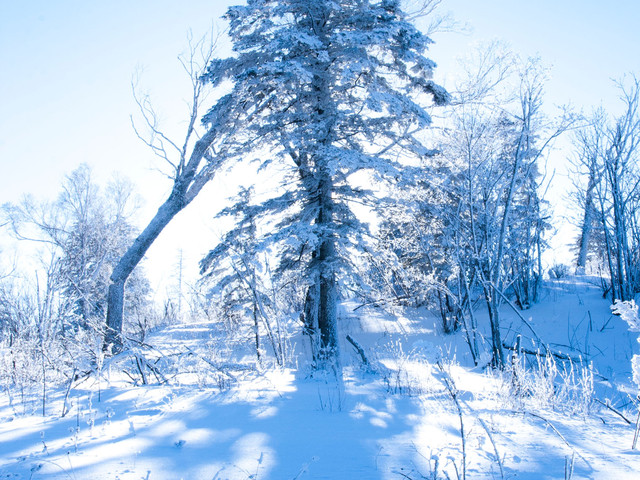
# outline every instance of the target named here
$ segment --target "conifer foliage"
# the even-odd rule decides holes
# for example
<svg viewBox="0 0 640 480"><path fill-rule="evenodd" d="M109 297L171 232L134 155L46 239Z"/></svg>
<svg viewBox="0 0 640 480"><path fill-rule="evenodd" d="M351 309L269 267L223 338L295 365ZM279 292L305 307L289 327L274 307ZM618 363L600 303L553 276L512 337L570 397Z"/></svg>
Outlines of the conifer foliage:
<svg viewBox="0 0 640 480"><path fill-rule="evenodd" d="M260 245L278 254L281 270L301 269L307 290L303 317L311 334L315 364L335 363L338 351L337 303L340 295L339 286L349 272L349 251L365 242L367 227L352 211L353 204L371 200L371 191L362 188L362 172L368 172L371 179L400 179L407 170L403 168L402 158L424 158L432 153L415 135L430 124L431 119L426 109L429 105L447 103L449 94L430 79L436 63L424 56L431 41L411 23L397 0L249 0L245 6L231 7L227 13L235 55L231 58L213 61L204 77L214 85L231 80L230 109L242 119L243 128L235 134L235 147L242 158L260 157L260 172L275 168L282 176L281 188L273 195L258 199L251 212L263 226L258 232ZM216 263L210 254L203 264L203 274ZM235 214L242 216L241 203ZM353 178L359 172L359 184Z"/></svg>

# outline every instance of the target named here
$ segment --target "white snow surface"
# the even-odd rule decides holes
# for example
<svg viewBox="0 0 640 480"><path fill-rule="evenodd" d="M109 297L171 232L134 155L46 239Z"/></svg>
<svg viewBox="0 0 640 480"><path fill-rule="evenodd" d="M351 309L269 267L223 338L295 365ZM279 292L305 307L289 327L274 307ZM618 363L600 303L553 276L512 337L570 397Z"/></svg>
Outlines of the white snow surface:
<svg viewBox="0 0 640 480"><path fill-rule="evenodd" d="M69 412L61 418L66 387L49 393L43 417L39 395L20 403L0 393L0 478L161 480L192 479L421 479L464 478L459 411L446 385L453 386L464 426L466 479L601 479L636 480L640 478L640 451L631 449L637 412L631 400L637 393L631 381L630 361L639 346L623 321L613 315L597 287L584 277L547 283L541 302L522 314L551 349L583 360L583 367L564 371L559 360L556 365L557 376L573 377L574 392L547 388L539 376L535 393L519 397L513 394L514 376L509 373L499 375L472 364L462 333L445 336L439 332L436 319L425 311L405 310L393 315L374 308L354 310L355 304L344 303L341 315L341 338L350 333L364 348L373 367L364 369L355 350L345 340L342 346L344 381L309 377L303 336L296 339L298 368L249 370L233 373L237 380L227 385L203 386L195 374L174 379L171 384L134 386L113 361L102 374L74 384L68 395ZM215 325L203 323L171 326L155 333L149 341L160 351L198 350ZM502 327L506 343L513 344L515 331L521 331L523 348L541 348L528 338L535 337L508 306L504 306ZM633 421L631 425L601 403L586 400L581 404L581 384L588 391L593 370L593 396ZM250 360L239 358L232 360L249 366ZM487 323L478 306L479 322Z"/></svg>

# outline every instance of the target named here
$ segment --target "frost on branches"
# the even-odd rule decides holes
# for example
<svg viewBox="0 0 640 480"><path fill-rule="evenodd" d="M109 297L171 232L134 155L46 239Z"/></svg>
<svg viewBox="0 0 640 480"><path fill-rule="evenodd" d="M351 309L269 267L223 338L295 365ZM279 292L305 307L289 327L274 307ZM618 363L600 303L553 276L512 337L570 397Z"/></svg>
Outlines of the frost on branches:
<svg viewBox="0 0 640 480"><path fill-rule="evenodd" d="M611 307L612 313L621 317L629 326L629 330L632 332L640 332L640 319L638 315L638 306L634 300L624 301L617 300ZM640 389L640 355L634 355L631 360L632 366L633 379ZM637 340L640 342L640 335Z"/></svg>
<svg viewBox="0 0 640 480"><path fill-rule="evenodd" d="M368 227L351 209L356 204L376 204L372 190L363 187L362 175L367 174L367 186L385 180L399 182L408 171L401 159L421 159L433 154L416 135L432 122L426 110L429 105L446 103L450 97L446 91L431 80L435 63L424 56L431 40L412 25L396 0L366 1L310 0L249 0L246 6L231 7L227 13L235 55L231 58L213 60L204 78L216 86L230 80L232 87L226 100L238 124L243 126L235 135L234 152L243 162L257 159L258 171L271 178L277 174L280 184L267 199L258 197L251 209L257 224L257 244L278 257L280 272L298 270L305 287L303 320L311 337L316 365L335 362L338 358L337 309L341 285L353 280L355 270L351 266L354 251L361 251L367 239ZM243 208L228 209L242 223ZM216 263L208 256L209 266ZM359 184L354 178L358 171Z"/></svg>

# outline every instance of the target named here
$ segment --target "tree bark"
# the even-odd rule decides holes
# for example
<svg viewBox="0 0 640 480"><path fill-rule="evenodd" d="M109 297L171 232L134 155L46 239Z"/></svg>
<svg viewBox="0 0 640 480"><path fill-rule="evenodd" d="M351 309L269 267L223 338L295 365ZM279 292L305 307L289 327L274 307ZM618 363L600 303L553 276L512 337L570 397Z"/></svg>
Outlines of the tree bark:
<svg viewBox="0 0 640 480"><path fill-rule="evenodd" d="M317 273L315 277L316 286L313 290L317 296L315 304L319 343L318 359L320 363L319 367L330 366L339 367L339 351L337 327L337 309L338 293L334 268L336 260L335 241L332 234L335 228L333 215L332 184L331 180L324 168L320 168L320 174L321 180L318 187L319 193L319 210L316 222L323 236L317 249L314 261L316 263Z"/></svg>
<svg viewBox="0 0 640 480"><path fill-rule="evenodd" d="M588 248L591 236L593 223L594 205L593 193L595 186L595 173L593 170L589 172L589 178L585 196L585 201L584 214L581 232L579 251L577 261L577 267L578 271L583 273L586 266L588 252Z"/></svg>
<svg viewBox="0 0 640 480"><path fill-rule="evenodd" d="M124 295L126 281L132 272L142 259L150 247L162 231L182 208L181 198L173 193L159 209L155 216L122 257L114 269L110 278L111 282L108 290L107 305L107 329L104 346L105 350L111 349L111 353L118 353L122 348L122 340L121 336L123 324L124 308Z"/></svg>
<svg viewBox="0 0 640 480"><path fill-rule="evenodd" d="M213 168L198 171L207 151L215 139L217 132L212 128L199 140L195 144L188 162L176 176L171 194L158 210L154 217L121 258L111 274L107 297L107 308L106 329L103 350L112 354L117 354L122 350L123 342L122 335L124 311L124 295L126 282L132 272L142 259L150 247L171 220L193 200L213 175Z"/></svg>
<svg viewBox="0 0 640 480"><path fill-rule="evenodd" d="M325 270L320 275L318 315L318 325L321 342L321 357L323 360L334 359L337 361L338 355L337 312L337 292L335 274L334 272Z"/></svg>

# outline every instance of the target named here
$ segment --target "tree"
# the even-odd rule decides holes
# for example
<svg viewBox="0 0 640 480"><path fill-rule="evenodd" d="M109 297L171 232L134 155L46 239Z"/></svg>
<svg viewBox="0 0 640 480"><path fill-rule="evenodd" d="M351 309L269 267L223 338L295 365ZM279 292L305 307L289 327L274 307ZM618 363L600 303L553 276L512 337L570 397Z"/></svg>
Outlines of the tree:
<svg viewBox="0 0 640 480"><path fill-rule="evenodd" d="M462 290L458 288L458 268L454 259L453 227L451 222L456 218L455 212L449 212L456 200L444 185L448 183L454 184L458 179L442 156L427 160L421 167L422 172L412 186L407 186L394 193L395 204L387 208L378 233L379 241L375 258L370 259L374 268L371 276L384 278L383 290L392 295L390 301L417 306L427 306L437 311L441 318L443 333L452 333L458 330L463 322L461 308L464 303ZM385 264L379 266L381 259Z"/></svg>
<svg viewBox="0 0 640 480"><path fill-rule="evenodd" d="M426 195L431 209L444 227L444 233L435 237L430 250L439 250L449 267L438 266L438 271L446 273L441 280L443 294L453 300L443 310L446 315L456 315L464 326L473 357L477 360L479 356L471 296L476 287L482 292L489 315L493 365L501 368L504 363L500 317L500 307L513 292L520 308L527 308L534 301L542 279L541 253L544 247L544 233L547 228L545 204L540 194L540 161L554 139L571 125L571 116L565 114L553 121L546 120L542 110L544 71L535 59L522 63L492 46L479 56L479 68L468 68L469 77L454 96L443 141L441 166L437 169L432 168L431 185L443 193L436 195Z"/></svg>
<svg viewBox="0 0 640 480"><path fill-rule="evenodd" d="M632 261L632 253L630 245L631 224L640 187L640 176L637 167L638 153L640 149L640 80L634 78L630 88L620 87L624 108L624 112L614 120L613 124L607 129L607 143L603 158L604 162L604 177L609 188L613 218L613 238L615 245L615 255L616 273L615 278L612 271L612 281L617 279L617 287L618 297L622 300L631 300L635 292L634 279L636 267Z"/></svg>
<svg viewBox="0 0 640 480"><path fill-rule="evenodd" d="M257 217L262 224L258 226L265 244L277 245L281 269L299 268L303 273L307 289L305 311L316 348L318 365L338 363L338 334L337 305L340 295L339 282L346 282L350 253L355 248L361 251L368 227L352 212L354 202L366 202L374 197L362 185L365 170L371 178L397 180L406 172L398 158L423 158L433 153L420 141L419 133L432 122L425 108L430 100L440 105L449 101L447 92L430 80L435 63L424 56L431 40L413 26L397 0L362 1L330 0L249 0L246 6L231 7L225 16L230 22L229 34L234 45L235 57L212 61L206 76L215 86L228 79L233 83L230 108L242 119L243 128L233 139L246 156L257 155L260 169L284 172L281 194L260 202ZM215 111L204 118L215 124Z"/></svg>
<svg viewBox="0 0 640 480"><path fill-rule="evenodd" d="M51 250L52 259L47 267L47 286L65 299L70 308L69 316L61 319L73 323L73 327L85 328L94 320L103 321L105 313L104 293L114 264L136 232L129 221L135 209L132 183L116 177L103 192L93 181L90 168L83 164L67 176L56 202L39 203L28 197L18 205L4 205L4 211L10 222L14 235L20 240L30 240L47 245ZM145 300L149 289L147 280L138 268L132 279L132 284L137 300L128 312L132 314L145 308Z"/></svg>
<svg viewBox="0 0 640 480"><path fill-rule="evenodd" d="M222 96L208 112L206 132L198 132L198 122L202 105L205 98L204 90L206 85L201 79L203 66L208 64L213 55L214 43L203 49L205 42L201 41L191 45L190 53L187 58L180 57L180 62L191 80L192 92L188 121L183 141L174 142L160 130L155 112L147 98L136 98L150 135L149 139L139 136L151 149L157 155L170 166L172 186L170 194L146 227L135 239L116 264L111 275L107 296L107 306L106 331L104 349L117 354L122 348L122 334L125 299L125 284L134 270L155 240L176 215L192 202L215 173L227 156L224 139L238 127L237 118L233 118L229 113L230 95Z"/></svg>
<svg viewBox="0 0 640 480"><path fill-rule="evenodd" d="M270 313L277 302L269 293L268 283L273 283L271 278L265 278L260 246L256 240L256 224L254 216L255 209L250 203L251 189L240 191L239 200L232 208L223 209L218 216L233 216L239 218L237 226L225 235L224 239L201 261L202 283L210 286L209 296L216 299L228 329L234 331L240 331L248 318L251 322L255 351L258 363L262 361L260 326L263 325L278 364L283 367L285 354L280 323L276 317L276 327L273 328Z"/></svg>
<svg viewBox="0 0 640 480"><path fill-rule="evenodd" d="M590 124L578 130L574 137L574 143L578 151L572 162L577 174L574 178L579 182L582 178L587 177L587 186L576 185L577 201L583 213L580 229L576 262L577 271L584 273L587 263L589 251L592 243L594 228L597 220L596 193L596 188L601 180L602 174L599 159L601 154L603 137L602 133L605 116L604 110L599 110L594 113Z"/></svg>
<svg viewBox="0 0 640 480"><path fill-rule="evenodd" d="M543 231L540 199L538 195L538 162L552 141L569 127L571 120L568 116L550 124L545 124L542 103L545 75L535 60L524 63L519 73L518 92L515 108L510 118L500 118L498 124L502 131L503 145L497 153L498 169L504 180L497 189L492 192L495 201L489 210L484 209L483 218L492 226L474 240L474 250L486 248L486 255L477 256L476 272L482 287L489 314L492 342L493 364L501 369L504 364L500 326L500 306L504 299L504 293L509 283L509 270L517 274L510 281L518 281L518 272L512 269L521 253L522 245L537 245L537 282L541 282L541 244ZM532 265L530 261L523 271L521 267L520 276L524 272L528 277ZM520 217L524 222L518 222L518 209L525 212ZM532 223L535 230L535 238L531 238ZM525 309L527 304L520 299L520 306ZM493 182L489 175L485 181Z"/></svg>
<svg viewBox="0 0 640 480"><path fill-rule="evenodd" d="M638 232L638 208L640 204L640 172L637 167L640 149L640 80L634 77L631 81L618 83L623 111L612 119L600 110L589 124L575 136L579 155L576 161L587 177L586 187L584 193L584 217L582 221L578 267L585 262L589 247L593 248L592 235L599 232L602 239L605 260L610 275L612 300L631 300L640 287L640 270L638 262L640 247Z"/></svg>

